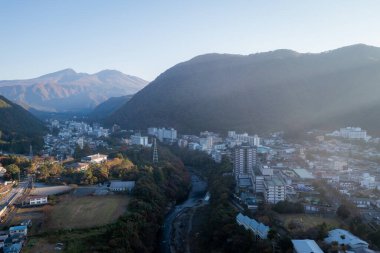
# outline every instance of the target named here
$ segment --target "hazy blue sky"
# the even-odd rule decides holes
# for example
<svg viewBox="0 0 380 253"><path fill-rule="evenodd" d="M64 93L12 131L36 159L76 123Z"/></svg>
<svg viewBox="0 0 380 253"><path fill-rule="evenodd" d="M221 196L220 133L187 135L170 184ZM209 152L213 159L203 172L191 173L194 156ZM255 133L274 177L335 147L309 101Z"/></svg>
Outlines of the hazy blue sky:
<svg viewBox="0 0 380 253"><path fill-rule="evenodd" d="M28 78L70 67L77 71L93 73L103 69L115 69L147 79L152 80L159 74L176 63L187 60L197 55L211 52L247 54L283 48L293 49L302 52L318 52L356 43L362 43L380 46L380 1L350 0L310 0L278 1L199 0L180 1L138 0L132 1L118 0L36 0L30 1L0 0L0 79Z"/></svg>

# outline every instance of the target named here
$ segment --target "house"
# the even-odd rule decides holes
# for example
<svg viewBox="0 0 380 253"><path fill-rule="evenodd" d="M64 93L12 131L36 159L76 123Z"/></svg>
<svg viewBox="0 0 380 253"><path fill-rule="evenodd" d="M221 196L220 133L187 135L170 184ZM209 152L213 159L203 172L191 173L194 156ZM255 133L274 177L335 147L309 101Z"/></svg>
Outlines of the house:
<svg viewBox="0 0 380 253"><path fill-rule="evenodd" d="M254 219L249 218L249 217L240 213L236 216L236 220L238 224L243 226L246 228L244 229L250 230L257 236L262 239L267 239L267 236L269 231L269 227L263 224L258 222Z"/></svg>
<svg viewBox="0 0 380 253"><path fill-rule="evenodd" d="M21 235L26 236L27 234L27 226L23 225L19 225L21 226L14 226L9 228L9 234L10 236L17 235Z"/></svg>
<svg viewBox="0 0 380 253"><path fill-rule="evenodd" d="M15 234L16 235L10 236L5 240L3 248L3 252L6 253L17 253L21 252L22 248L23 245L25 241L25 237L23 235L19 235Z"/></svg>
<svg viewBox="0 0 380 253"><path fill-rule="evenodd" d="M294 251L292 252L297 253L324 253L314 240L307 239L305 240L291 240L293 245Z"/></svg>
<svg viewBox="0 0 380 253"><path fill-rule="evenodd" d="M32 205L30 206L37 205L43 205L48 203L48 197L44 195L33 195L28 197L23 201L23 205Z"/></svg>
<svg viewBox="0 0 380 253"><path fill-rule="evenodd" d="M3 252L6 253L17 253L21 252L22 247L22 243L20 242L16 242L18 243L5 243L3 248Z"/></svg>
<svg viewBox="0 0 380 253"><path fill-rule="evenodd" d="M107 155L103 155L98 153L99 154L95 154L93 155L87 156L81 159L81 162L86 163L93 163L97 164L107 161L108 156Z"/></svg>
<svg viewBox="0 0 380 253"><path fill-rule="evenodd" d="M74 163L67 166L66 167L66 168L71 169L73 169L79 172L80 171L86 171L88 169L89 165L89 163L84 163L78 162L80 163Z"/></svg>
<svg viewBox="0 0 380 253"><path fill-rule="evenodd" d="M0 231L0 248L4 248L3 247L5 243L5 241L8 237L9 236L7 231Z"/></svg>
<svg viewBox="0 0 380 253"><path fill-rule="evenodd" d="M344 244L354 251L362 251L368 249L369 244L366 242L362 240L348 231L341 229L335 229L328 232L328 237L323 240L328 244L330 244L335 241L340 245Z"/></svg>
<svg viewBox="0 0 380 253"><path fill-rule="evenodd" d="M119 192L126 191L130 191L134 188L135 184L135 181L111 181L109 188L109 190Z"/></svg>

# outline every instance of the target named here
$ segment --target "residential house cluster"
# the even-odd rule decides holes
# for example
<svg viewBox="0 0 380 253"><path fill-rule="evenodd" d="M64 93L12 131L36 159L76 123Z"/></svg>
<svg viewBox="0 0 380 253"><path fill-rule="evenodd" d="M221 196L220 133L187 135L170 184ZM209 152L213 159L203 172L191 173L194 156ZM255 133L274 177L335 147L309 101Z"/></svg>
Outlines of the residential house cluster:
<svg viewBox="0 0 380 253"><path fill-rule="evenodd" d="M47 156L55 156L59 159L64 159L68 156L72 156L77 146L82 149L83 149L85 145L89 146L90 148L94 150L100 147L106 148L109 146L102 138L109 136L109 129L103 128L97 123L90 125L86 123L82 122L72 121L64 121L52 120L49 125L49 127L52 131L53 134L47 134L44 138L44 148L43 153Z"/></svg>
<svg viewBox="0 0 380 253"><path fill-rule="evenodd" d="M11 226L8 231L1 231L0 236L0 248L2 248L3 252L6 253L17 253L21 252L22 248L25 244L28 231L28 226L25 224L17 226Z"/></svg>

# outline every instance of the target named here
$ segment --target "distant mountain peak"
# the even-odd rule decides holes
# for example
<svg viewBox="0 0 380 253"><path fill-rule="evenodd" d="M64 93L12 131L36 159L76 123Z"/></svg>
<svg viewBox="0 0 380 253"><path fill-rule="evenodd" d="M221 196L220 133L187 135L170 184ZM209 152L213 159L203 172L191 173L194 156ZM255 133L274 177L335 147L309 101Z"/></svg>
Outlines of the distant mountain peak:
<svg viewBox="0 0 380 253"><path fill-rule="evenodd" d="M102 70L94 74L97 74L95 75L102 74L125 74L120 71L112 69L104 69L106 70Z"/></svg>
<svg viewBox="0 0 380 253"><path fill-rule="evenodd" d="M344 54L358 54L362 56L365 55L370 55L374 53L380 53L380 48L378 47L373 46L360 43L359 44L355 44L347 46L346 46L332 50L326 51L322 53Z"/></svg>
<svg viewBox="0 0 380 253"><path fill-rule="evenodd" d="M124 74L116 70L104 70L94 74L78 73L72 69L68 68L36 78L23 80L0 81L0 93L15 102L28 108L33 108L42 111L54 111L58 112L65 111L76 111L81 112L91 110L99 104L112 97L134 94L144 87L148 82L140 78Z"/></svg>
<svg viewBox="0 0 380 253"><path fill-rule="evenodd" d="M55 72L40 76L39 78L44 78L55 77L70 76L78 74L76 71L70 68L65 68L67 69L60 70Z"/></svg>

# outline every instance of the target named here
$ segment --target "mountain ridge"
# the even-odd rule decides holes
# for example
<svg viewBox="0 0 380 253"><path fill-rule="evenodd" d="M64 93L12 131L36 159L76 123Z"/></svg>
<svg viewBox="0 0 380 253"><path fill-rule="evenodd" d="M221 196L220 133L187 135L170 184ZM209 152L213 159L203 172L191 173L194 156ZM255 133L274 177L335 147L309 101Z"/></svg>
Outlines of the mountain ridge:
<svg viewBox="0 0 380 253"><path fill-rule="evenodd" d="M346 124L362 124L371 131L379 132L378 127L380 123L373 119L361 122L357 112L349 114L359 108L370 108L372 103L375 108L380 102L376 95L380 90L380 48L359 44L319 53L299 53L288 50L279 50L248 55L210 54L195 57L185 62L180 63L165 71L138 93L122 107L104 121L108 124L115 123L127 128L141 129L151 126L171 126L186 132L195 132L206 130L225 132L232 129L262 133L275 130L298 131L314 127L330 128L342 126Z"/></svg>
<svg viewBox="0 0 380 253"><path fill-rule="evenodd" d="M148 82L138 77L124 74L122 72L114 70L105 70L92 74L82 73L78 73L71 69L65 69L35 78L22 80L8 80L0 81L0 94L27 108L31 107L37 110L51 112L90 111L102 102L111 97L134 94L146 85Z"/></svg>

